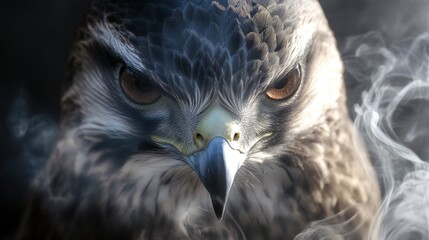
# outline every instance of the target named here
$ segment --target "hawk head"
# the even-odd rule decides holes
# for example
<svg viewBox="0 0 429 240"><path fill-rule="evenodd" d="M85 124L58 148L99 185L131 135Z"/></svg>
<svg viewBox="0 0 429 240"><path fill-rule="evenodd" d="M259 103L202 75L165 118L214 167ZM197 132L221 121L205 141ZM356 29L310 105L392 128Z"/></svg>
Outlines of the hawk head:
<svg viewBox="0 0 429 240"><path fill-rule="evenodd" d="M248 0L131 1L99 0L92 9L71 54L70 75L62 100L63 114L60 138L45 168L33 185L33 193L26 217L29 229L20 231L23 236L58 239L65 236L75 239L91 238L205 239L209 238L230 239L250 238L261 239L282 239L294 237L314 222L325 218L346 234L360 240L368 229L378 203L378 187L363 150L355 143L356 136L347 112L342 76L342 65L333 35L316 0Z"/></svg>
<svg viewBox="0 0 429 240"><path fill-rule="evenodd" d="M335 46L335 41L317 1L310 0L262 1L210 1L112 1L97 3L90 14L88 24L81 33L81 37L72 54L72 81L64 96L65 121L87 137L94 136L101 137L101 142L116 141L107 152L122 151L120 164L124 164L129 159L140 159L145 162L148 153L162 155L163 161L173 162L167 171L185 172L193 176L195 172L210 195L216 215L221 219L233 180L245 181L245 176L254 163L275 162L291 152L290 146L296 145L297 137L326 122L330 111L343 113L344 93L342 89L342 65ZM244 168L243 173L236 175L240 168Z"/></svg>

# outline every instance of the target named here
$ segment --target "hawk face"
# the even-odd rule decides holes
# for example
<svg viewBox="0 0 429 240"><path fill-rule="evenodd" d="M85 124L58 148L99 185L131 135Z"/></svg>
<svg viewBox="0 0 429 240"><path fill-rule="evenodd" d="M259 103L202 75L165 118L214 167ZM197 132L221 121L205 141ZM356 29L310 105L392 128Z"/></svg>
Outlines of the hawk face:
<svg viewBox="0 0 429 240"><path fill-rule="evenodd" d="M130 2L96 6L86 30L85 38L79 42L73 56L76 71L72 86L67 92L64 100L78 105L81 122L79 127L85 136L88 132L105 135L106 138L125 139L127 144L134 145L129 157L145 159L141 154L152 150L174 161L187 163L197 174L211 196L217 216L221 218L227 197L237 171L240 167L280 158L297 135L325 121L324 116L328 109L337 109L341 93L341 64L335 49L335 43L316 1L284 2L272 4L262 2L244 3L230 3L206 1L199 3L191 1L183 3L157 2L143 4Z"/></svg>
<svg viewBox="0 0 429 240"><path fill-rule="evenodd" d="M225 213L229 221L250 233L255 225L267 232L269 223L274 221L272 236L293 236L309 223L340 211L358 202L373 204L373 199L367 195L373 179L366 176L354 152L350 151L353 135L347 115L342 79L342 65L335 46L335 41L317 1L309 0L279 1L144 1L99 2L95 5L72 53L71 62L72 77L63 97L63 135L48 165L49 178L40 181L48 185L62 171L68 171L73 178L89 178L84 187L60 185L69 192L84 192L98 199L101 213L107 207L117 214L117 220L123 223L129 221L140 222L140 228L146 229L169 222L181 229L204 218L221 220ZM352 179L350 185L336 177L337 171L343 177ZM288 225L288 229L281 230L281 225ZM219 227L221 222L210 223ZM343 200L343 189L347 193Z"/></svg>

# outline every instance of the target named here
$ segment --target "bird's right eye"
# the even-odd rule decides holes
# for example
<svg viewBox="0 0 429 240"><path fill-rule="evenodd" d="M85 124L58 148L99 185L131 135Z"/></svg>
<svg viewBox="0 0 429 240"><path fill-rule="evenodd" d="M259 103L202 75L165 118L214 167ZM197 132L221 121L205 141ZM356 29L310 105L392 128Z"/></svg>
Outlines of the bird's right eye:
<svg viewBox="0 0 429 240"><path fill-rule="evenodd" d="M134 102L145 105L153 103L160 99L161 93L148 79L140 78L134 74L129 71L125 66L120 71L120 80L122 89L127 97Z"/></svg>

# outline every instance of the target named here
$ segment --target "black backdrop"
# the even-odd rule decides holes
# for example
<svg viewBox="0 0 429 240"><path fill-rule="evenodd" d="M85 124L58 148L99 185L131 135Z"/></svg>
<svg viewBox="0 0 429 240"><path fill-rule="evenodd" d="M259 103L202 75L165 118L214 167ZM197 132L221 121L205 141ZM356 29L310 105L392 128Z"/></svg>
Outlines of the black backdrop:
<svg viewBox="0 0 429 240"><path fill-rule="evenodd" d="M0 6L1 30L0 43L1 47L0 118L0 223L0 238L10 234L15 228L21 213L21 206L25 197L25 192L33 176L44 163L55 140L60 107L59 103L61 83L65 75L68 53L73 41L75 30L84 22L84 16L91 2L87 0L45 0L41 1L23 0L1 1ZM333 29L340 43L348 36L362 33L379 28L378 21L387 11L383 5L387 2L400 2L400 0L381 0L377 1L361 0L320 0Z"/></svg>

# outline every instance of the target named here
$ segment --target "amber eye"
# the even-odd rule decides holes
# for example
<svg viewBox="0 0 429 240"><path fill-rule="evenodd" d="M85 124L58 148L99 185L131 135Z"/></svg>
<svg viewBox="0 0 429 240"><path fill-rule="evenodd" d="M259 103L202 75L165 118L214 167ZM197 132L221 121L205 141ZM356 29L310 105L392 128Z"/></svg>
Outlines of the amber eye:
<svg viewBox="0 0 429 240"><path fill-rule="evenodd" d="M155 102L161 97L161 93L149 80L140 78L132 73L127 69L123 67L120 72L120 80L122 88L126 95L133 101L139 104L150 104Z"/></svg>
<svg viewBox="0 0 429 240"><path fill-rule="evenodd" d="M301 71L299 66L298 66L293 69L282 79L278 82L273 85L266 90L266 94L270 99L277 100L284 100L288 98L294 94L298 89L300 85L301 81Z"/></svg>

